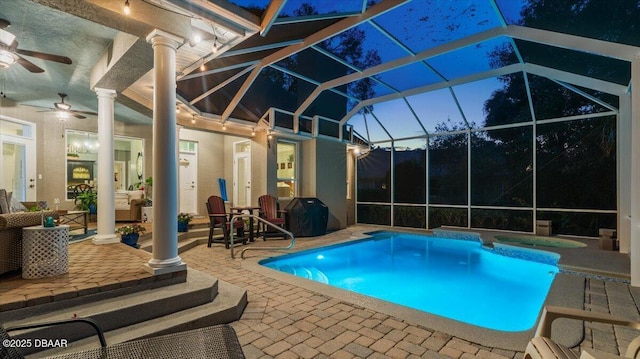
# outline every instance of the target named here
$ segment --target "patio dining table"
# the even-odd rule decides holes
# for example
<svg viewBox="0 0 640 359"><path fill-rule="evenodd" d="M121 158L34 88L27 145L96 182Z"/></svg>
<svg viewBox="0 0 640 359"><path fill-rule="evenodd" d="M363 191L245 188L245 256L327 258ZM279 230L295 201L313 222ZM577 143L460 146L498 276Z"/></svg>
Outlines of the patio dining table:
<svg viewBox="0 0 640 359"><path fill-rule="evenodd" d="M258 210L261 208L258 206L233 206L235 207L230 207L231 212L248 212L248 214L253 215L254 211L254 210ZM255 241L254 234L254 221L252 217L249 223L249 239L250 243Z"/></svg>

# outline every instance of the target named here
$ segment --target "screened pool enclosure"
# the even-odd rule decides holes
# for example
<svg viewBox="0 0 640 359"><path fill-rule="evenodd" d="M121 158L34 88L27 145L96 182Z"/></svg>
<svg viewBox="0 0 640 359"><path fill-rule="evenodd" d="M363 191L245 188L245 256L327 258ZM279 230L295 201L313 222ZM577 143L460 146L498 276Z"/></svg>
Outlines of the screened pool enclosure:
<svg viewBox="0 0 640 359"><path fill-rule="evenodd" d="M640 139L636 123L640 98L630 90L639 87L640 1L583 0L579 1L508 0L439 1L435 0L381 0L306 1L230 0L269 23L265 30L223 53L178 82L178 95L200 113L211 114L222 120L267 127L282 135L301 139L319 137L342 141L360 148L356 169L356 222L416 228L434 228L442 225L534 232L536 220L553 220L555 233L597 236L599 228L616 228L630 236L630 224L621 220L631 214L636 157L632 149L632 138Z"/></svg>

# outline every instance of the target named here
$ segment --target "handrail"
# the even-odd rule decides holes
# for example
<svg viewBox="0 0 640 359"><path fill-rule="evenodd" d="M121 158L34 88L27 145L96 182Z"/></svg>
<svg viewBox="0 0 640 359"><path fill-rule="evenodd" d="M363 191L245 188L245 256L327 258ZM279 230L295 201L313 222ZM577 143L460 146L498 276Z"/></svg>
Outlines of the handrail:
<svg viewBox="0 0 640 359"><path fill-rule="evenodd" d="M235 259L234 248L234 230L233 223L237 220L244 218L254 218L263 223L283 233L291 238L291 243L286 247L252 247L244 248L241 252L241 259L244 259L244 255L245 251L250 250L288 250L293 248L295 244L295 239L294 235L290 232L258 216L250 214L237 214L232 217L230 221L230 254L232 259Z"/></svg>

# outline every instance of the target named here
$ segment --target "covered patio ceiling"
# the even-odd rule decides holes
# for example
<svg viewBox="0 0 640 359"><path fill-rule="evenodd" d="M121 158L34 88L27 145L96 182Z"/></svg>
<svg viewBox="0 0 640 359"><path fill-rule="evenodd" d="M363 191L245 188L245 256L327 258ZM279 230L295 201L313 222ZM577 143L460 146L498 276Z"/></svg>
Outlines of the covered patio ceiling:
<svg viewBox="0 0 640 359"><path fill-rule="evenodd" d="M459 129L484 127L483 102L515 78L522 83L522 97L530 111L530 116L513 121L526 122L537 118L529 82L547 80L549 85L571 91L581 96L600 112L617 112L617 97L630 91L631 62L640 52L640 38L637 34L637 24L640 8L636 2L609 2L604 0L550 2L521 0L487 0L444 2L429 0L404 0L286 1L230 0L262 18L262 30L225 52L213 52L200 67L178 78L178 97L197 114L222 123L229 121L258 127L261 121L281 131L304 135L326 134L342 139L342 125L353 126L356 136L371 142L424 136L438 132L438 124L453 120Z"/></svg>

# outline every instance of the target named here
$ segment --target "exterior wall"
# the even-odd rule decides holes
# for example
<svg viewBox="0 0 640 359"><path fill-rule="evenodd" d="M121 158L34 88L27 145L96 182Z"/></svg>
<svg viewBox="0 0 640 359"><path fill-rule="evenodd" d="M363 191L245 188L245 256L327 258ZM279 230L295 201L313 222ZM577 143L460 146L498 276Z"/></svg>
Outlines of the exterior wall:
<svg viewBox="0 0 640 359"><path fill-rule="evenodd" d="M197 210L199 214L207 214L206 203L207 198L212 195L220 195L217 178L224 178L224 167L221 162L225 157L221 155L224 151L224 136L210 132L200 131L182 128L180 131L180 140L185 140L192 141L197 143L197 161L198 165L197 172L197 184L198 188L197 203Z"/></svg>
<svg viewBox="0 0 640 359"><path fill-rule="evenodd" d="M302 164L303 172L301 180L302 186L301 196L306 197L315 197L321 200L329 209L328 230L334 230L346 228L347 224L346 173L347 150L345 144L336 141L318 138L302 142Z"/></svg>
<svg viewBox="0 0 640 359"><path fill-rule="evenodd" d="M356 190L355 184L356 180L355 175L355 170L357 163L356 156L352 150L348 150L346 158L346 167L347 169L346 174L346 178L351 196L346 199L346 206L347 226L356 224L355 212L355 208Z"/></svg>
<svg viewBox="0 0 640 359"><path fill-rule="evenodd" d="M20 120L35 123L37 127L36 138L37 174L42 174L42 179L37 180L37 200L46 200L52 205L54 197L61 199L59 209L73 209L74 205L72 200L64 200L66 193L66 140L64 136L66 130L97 132L97 120L92 118L82 119L70 119L63 123L58 120L53 113L39 112L34 108L19 106L7 99L0 99L0 114ZM302 165L298 174L299 195L306 197L319 197L330 209L329 229L343 228L347 226L345 173L346 169L346 150L344 144L324 139L314 139L299 143L299 156ZM203 214L207 213L205 203L208 196L214 194L219 195L218 178L226 178L229 198L233 202L233 143L247 138L208 131L180 128L179 139L198 142L198 213ZM257 204L259 196L269 193L277 196L276 161L276 138L268 139L266 132L258 131L252 138L252 203ZM116 121L113 132L117 135L144 139L143 155L145 163L143 179L152 174L152 125L134 125ZM280 203L284 208L287 203Z"/></svg>
<svg viewBox="0 0 640 359"><path fill-rule="evenodd" d="M221 195L218 183L218 178L226 178L227 186L227 193L230 203L233 203L233 143L247 139L247 138L211 132L182 128L180 132L180 139L198 142L198 214L207 214L205 202L210 195ZM265 193L266 183L264 172L266 154L264 150L264 133L256 133L255 137L251 138L252 188L252 203L257 204L257 198Z"/></svg>
<svg viewBox="0 0 640 359"><path fill-rule="evenodd" d="M273 187L275 192L275 173L274 166L268 167L268 156L271 151L267 144L267 134L262 131L255 133L251 146L252 176L252 203L258 205L258 198L262 195L269 193L269 181L273 182ZM270 170L274 172L273 176L269 175Z"/></svg>

